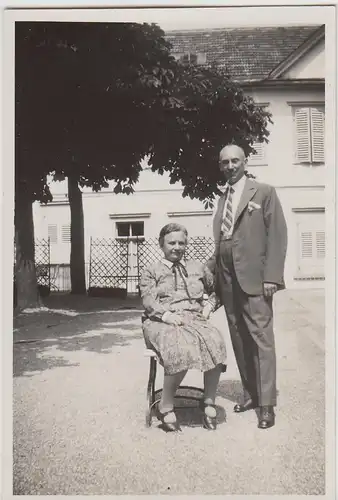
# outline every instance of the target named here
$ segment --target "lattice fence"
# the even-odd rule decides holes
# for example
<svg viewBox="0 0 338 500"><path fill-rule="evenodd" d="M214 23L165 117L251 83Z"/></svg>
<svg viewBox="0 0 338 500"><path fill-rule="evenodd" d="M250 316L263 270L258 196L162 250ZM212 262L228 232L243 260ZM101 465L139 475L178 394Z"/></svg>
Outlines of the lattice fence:
<svg viewBox="0 0 338 500"><path fill-rule="evenodd" d="M95 239L91 238L90 245L90 257L89 280L89 288L127 288L128 266L128 241L124 240L109 239L99 238Z"/></svg>
<svg viewBox="0 0 338 500"><path fill-rule="evenodd" d="M35 262L37 281L38 285L50 288L50 239L49 238L45 239L35 239ZM13 274L15 277L16 253L16 245L14 240L14 248L13 246L14 254L14 261Z"/></svg>
<svg viewBox="0 0 338 500"><path fill-rule="evenodd" d="M125 288L129 291L137 290L141 274L144 269L153 262L157 261L164 256L158 242L158 238L141 238L133 241L136 242L136 251L137 273L129 268L131 247L128 239L121 240L117 239L91 239L90 252L89 288ZM212 238L202 236L189 238L189 243L186 250L185 257L188 259L194 259L204 263L211 257L214 251L214 242ZM132 283L136 283L136 287Z"/></svg>
<svg viewBox="0 0 338 500"><path fill-rule="evenodd" d="M189 242L185 254L185 259L197 260L203 263L207 261L213 254L214 250L214 242L213 238L201 236L189 238ZM138 257L139 275L142 271L142 270L150 264L162 258L163 254L157 239L148 238L150 239L138 242Z"/></svg>
<svg viewBox="0 0 338 500"><path fill-rule="evenodd" d="M50 242L49 238L47 239L40 239L35 241L35 262L37 281L38 285L45 287L50 288Z"/></svg>
<svg viewBox="0 0 338 500"><path fill-rule="evenodd" d="M149 238L142 241L138 241L137 248L138 270L139 278L144 268L145 268L153 262L157 261L163 257L163 252L159 246L158 239L154 238Z"/></svg>
<svg viewBox="0 0 338 500"><path fill-rule="evenodd" d="M138 285L143 269L144 269L153 262L160 260L163 256L162 250L159 246L158 239L150 238L142 241L138 241L137 249L138 269ZM189 242L186 249L185 256L186 259L197 260L204 263L211 258L214 252L214 242L213 238L201 236L189 238Z"/></svg>
<svg viewBox="0 0 338 500"><path fill-rule="evenodd" d="M198 236L196 237L189 238L189 242L185 254L185 258L188 259L200 261L202 263L204 263L211 258L214 252L214 240L210 237Z"/></svg>

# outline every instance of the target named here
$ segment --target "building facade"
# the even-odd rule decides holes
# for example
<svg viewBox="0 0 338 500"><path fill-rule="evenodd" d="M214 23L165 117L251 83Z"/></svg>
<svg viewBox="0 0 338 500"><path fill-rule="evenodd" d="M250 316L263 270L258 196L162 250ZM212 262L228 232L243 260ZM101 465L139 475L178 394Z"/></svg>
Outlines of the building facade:
<svg viewBox="0 0 338 500"><path fill-rule="evenodd" d="M266 182L275 186L281 201L287 222L289 238L285 277L287 286L291 288L324 287L325 237L325 153L324 149L325 101L325 27L266 28L172 32L167 35L173 47L173 54L183 62L187 61L202 65L212 62L227 66L230 73L241 85L247 94L253 97L258 106L266 106L272 114L269 144L255 144L257 153L248 159L248 170L255 175L258 181ZM133 195L115 195L110 187L96 194L87 189L83 190L86 262L90 261L90 241L97 238L131 238L129 260L130 272L135 275L137 266L133 237L156 238L162 226L171 221L180 222L188 228L190 236L212 237L212 210L205 210L202 202L182 197L182 187L179 183L171 186L166 175L161 176L151 171L145 164ZM34 210L35 235L37 239L49 237L51 245L51 264L67 267L69 263L70 249L70 217L66 183L52 183L53 202L44 206L35 203Z"/></svg>

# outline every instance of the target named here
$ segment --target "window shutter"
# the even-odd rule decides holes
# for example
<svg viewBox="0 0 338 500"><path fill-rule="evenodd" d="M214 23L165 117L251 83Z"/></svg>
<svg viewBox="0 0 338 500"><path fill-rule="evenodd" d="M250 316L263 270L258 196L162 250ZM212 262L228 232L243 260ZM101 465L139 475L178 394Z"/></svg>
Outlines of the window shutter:
<svg viewBox="0 0 338 500"><path fill-rule="evenodd" d="M50 224L52 225L48 225L48 238L50 239L50 243L53 244L57 244L57 225L55 224Z"/></svg>
<svg viewBox="0 0 338 500"><path fill-rule="evenodd" d="M249 158L249 164L254 165L261 165L266 163L266 143L264 142L254 142L252 146L256 151L256 153L252 153Z"/></svg>
<svg viewBox="0 0 338 500"><path fill-rule="evenodd" d="M323 279L325 276L325 230L321 228L325 225L324 213L318 212L310 212L297 213L298 224L297 222L298 229L297 231L298 235L299 251L298 253L297 278L302 279Z"/></svg>
<svg viewBox="0 0 338 500"><path fill-rule="evenodd" d="M310 129L310 108L299 108L295 110L296 136L296 160L301 163L302 162L311 162L311 152Z"/></svg>
<svg viewBox="0 0 338 500"><path fill-rule="evenodd" d="M62 242L65 243L69 243L71 241L70 226L71 225L63 225L62 228Z"/></svg>
<svg viewBox="0 0 338 500"><path fill-rule="evenodd" d="M312 161L315 162L324 163L325 160L324 155L324 140L325 134L324 130L325 120L324 110L314 107L310 109L311 122L312 142L311 146L312 148Z"/></svg>
<svg viewBox="0 0 338 500"><path fill-rule="evenodd" d="M312 258L313 252L313 243L312 232L310 231L305 231L301 232L301 255L302 259L307 258Z"/></svg>
<svg viewBox="0 0 338 500"><path fill-rule="evenodd" d="M263 162L265 159L265 151L266 143L264 142L257 142L253 144L253 146L256 151L257 152L252 155L252 159L258 162L258 161Z"/></svg>
<svg viewBox="0 0 338 500"><path fill-rule="evenodd" d="M325 258L325 231L317 231L316 234L316 246L317 258L321 259Z"/></svg>

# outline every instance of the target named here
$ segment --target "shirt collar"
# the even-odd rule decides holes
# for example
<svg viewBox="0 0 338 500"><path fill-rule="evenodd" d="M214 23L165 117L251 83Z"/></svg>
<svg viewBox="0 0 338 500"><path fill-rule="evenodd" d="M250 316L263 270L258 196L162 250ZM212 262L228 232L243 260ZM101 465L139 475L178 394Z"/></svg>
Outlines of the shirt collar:
<svg viewBox="0 0 338 500"><path fill-rule="evenodd" d="M234 190L240 189L244 184L246 180L246 176L244 174L237 182L231 185L232 186ZM227 190L230 186L229 183L226 183L226 188Z"/></svg>
<svg viewBox="0 0 338 500"><path fill-rule="evenodd" d="M173 265L173 262L170 261L164 258L163 259L162 257L161 262L164 264L169 268L171 269ZM186 267L186 261L182 258L179 262L185 267Z"/></svg>

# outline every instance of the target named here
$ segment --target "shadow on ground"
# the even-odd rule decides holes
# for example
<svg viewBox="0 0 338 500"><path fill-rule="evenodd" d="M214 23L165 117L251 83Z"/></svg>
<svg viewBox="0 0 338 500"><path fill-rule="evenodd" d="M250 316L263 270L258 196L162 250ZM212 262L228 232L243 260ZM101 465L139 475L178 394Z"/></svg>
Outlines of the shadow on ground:
<svg viewBox="0 0 338 500"><path fill-rule="evenodd" d="M216 395L232 402L236 404L243 402L243 391L242 384L240 380L221 380L219 383ZM277 389L277 396L279 395L279 391Z"/></svg>
<svg viewBox="0 0 338 500"><path fill-rule="evenodd" d="M238 403L242 401L243 395L243 390L242 385L240 380L220 380L217 391L217 396L221 397L234 403Z"/></svg>
<svg viewBox="0 0 338 500"><path fill-rule="evenodd" d="M37 313L33 324L25 325L23 319L21 326L16 329L14 333L13 371L14 376L29 376L41 371L59 367L76 366L62 356L62 352L68 352L84 350L101 354L109 354L114 347L122 347L130 345L131 341L142 338L140 311L112 311L105 313L81 314L72 317L55 314L41 314L39 318ZM55 350L58 351L55 357Z"/></svg>
<svg viewBox="0 0 338 500"><path fill-rule="evenodd" d="M71 309L78 312L83 312L104 310L131 309L142 309L141 300L139 296L129 296L125 299L102 297L92 297L85 295L78 295L67 293L52 293L50 296L43 299L45 306L51 309Z"/></svg>
<svg viewBox="0 0 338 500"><path fill-rule="evenodd" d="M196 388L183 386L178 389L175 401L175 412L180 423L184 427L200 427L202 424L202 411L199 407L199 402L202 396L203 392ZM217 417L217 423L221 424L226 422L226 416L225 409L218 405L216 405ZM156 417L155 407L152 412L153 417L152 426L156 425L161 428L161 423ZM161 397L162 389L157 389L155 393L155 400L159 400ZM189 395L195 398L199 400L193 400L189 399Z"/></svg>

